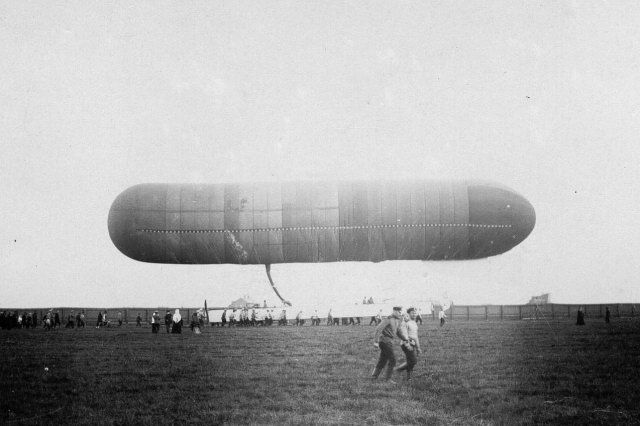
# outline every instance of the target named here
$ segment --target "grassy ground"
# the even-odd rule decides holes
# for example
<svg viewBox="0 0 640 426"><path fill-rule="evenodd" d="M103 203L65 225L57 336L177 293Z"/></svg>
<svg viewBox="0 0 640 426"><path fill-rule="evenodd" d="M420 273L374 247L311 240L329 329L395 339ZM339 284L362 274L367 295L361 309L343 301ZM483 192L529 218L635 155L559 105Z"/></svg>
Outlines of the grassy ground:
<svg viewBox="0 0 640 426"><path fill-rule="evenodd" d="M638 383L640 359L640 319L616 319L610 326L596 320L580 328L568 322L524 321L447 323L442 329L430 321L420 327L424 353L418 364L413 382L393 385L367 379L378 353L372 345L373 326L326 327L206 328L202 335L194 335L187 329L183 335L151 334L150 329L127 326L122 328L46 331L41 329L0 331L0 409L0 424L61 424L244 423L441 424L620 423L640 423L640 387Z"/></svg>

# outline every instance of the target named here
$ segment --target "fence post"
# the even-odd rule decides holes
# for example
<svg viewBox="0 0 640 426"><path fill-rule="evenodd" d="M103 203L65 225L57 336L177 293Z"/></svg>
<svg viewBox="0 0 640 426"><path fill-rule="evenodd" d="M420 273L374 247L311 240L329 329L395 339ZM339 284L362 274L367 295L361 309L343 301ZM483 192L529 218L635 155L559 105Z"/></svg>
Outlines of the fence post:
<svg viewBox="0 0 640 426"><path fill-rule="evenodd" d="M467 305L466 309L467 311L467 321L471 320L470 319L470 306Z"/></svg>
<svg viewBox="0 0 640 426"><path fill-rule="evenodd" d="M554 304L550 304L551 308L551 318L554 319L555 319L555 313Z"/></svg>
<svg viewBox="0 0 640 426"><path fill-rule="evenodd" d="M454 319L454 307L453 302L450 306L451 321L452 320Z"/></svg>
<svg viewBox="0 0 640 426"><path fill-rule="evenodd" d="M522 305L518 305L519 319L522 320Z"/></svg>
<svg viewBox="0 0 640 426"><path fill-rule="evenodd" d="M500 319L502 322L503 318L503 305L500 305Z"/></svg>
<svg viewBox="0 0 640 426"><path fill-rule="evenodd" d="M485 320L488 320L488 307L489 306L485 305Z"/></svg>
<svg viewBox="0 0 640 426"><path fill-rule="evenodd" d="M620 304L617 304L616 306L617 312L617 316L619 317L621 316L620 311Z"/></svg>
<svg viewBox="0 0 640 426"><path fill-rule="evenodd" d="M571 305L567 305L567 314L568 318L571 318Z"/></svg>

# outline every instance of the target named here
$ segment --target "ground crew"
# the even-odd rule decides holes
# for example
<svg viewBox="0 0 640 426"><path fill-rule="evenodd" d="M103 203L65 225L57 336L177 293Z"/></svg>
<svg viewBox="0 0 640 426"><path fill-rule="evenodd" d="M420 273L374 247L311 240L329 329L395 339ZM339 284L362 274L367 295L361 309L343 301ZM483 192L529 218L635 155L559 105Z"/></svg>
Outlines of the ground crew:
<svg viewBox="0 0 640 426"><path fill-rule="evenodd" d="M407 311L408 319L403 323L409 340L409 342L401 347L405 355L406 361L397 368L396 371L406 371L407 382L411 380L411 374L415 365L417 364L417 356L422 352L419 341L418 334L418 326L416 320L417 314L414 308L409 308Z"/></svg>
<svg viewBox="0 0 640 426"><path fill-rule="evenodd" d="M374 339L374 346L380 349L380 354L379 359L372 373L372 379L377 379L383 368L387 367L385 377L388 381L393 382L391 378L393 374L396 361L393 349L393 343L396 336L400 338L403 343L408 343L409 339L402 327L401 307L394 307L391 315L383 320L376 328Z"/></svg>

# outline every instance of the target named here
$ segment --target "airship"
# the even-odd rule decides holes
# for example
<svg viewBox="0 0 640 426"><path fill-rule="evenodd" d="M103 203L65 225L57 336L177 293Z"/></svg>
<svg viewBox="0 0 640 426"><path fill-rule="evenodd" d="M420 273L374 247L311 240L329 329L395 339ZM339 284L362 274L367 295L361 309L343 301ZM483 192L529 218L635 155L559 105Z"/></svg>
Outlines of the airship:
<svg viewBox="0 0 640 426"><path fill-rule="evenodd" d="M195 184L144 183L125 189L113 202L108 217L109 236L117 249L132 259L143 262L181 264L265 264L271 284L270 264L357 261L421 260L425 261L478 259L501 254L521 243L534 229L536 211L526 199L510 188L483 181L416 180L412 181L362 181Z"/></svg>

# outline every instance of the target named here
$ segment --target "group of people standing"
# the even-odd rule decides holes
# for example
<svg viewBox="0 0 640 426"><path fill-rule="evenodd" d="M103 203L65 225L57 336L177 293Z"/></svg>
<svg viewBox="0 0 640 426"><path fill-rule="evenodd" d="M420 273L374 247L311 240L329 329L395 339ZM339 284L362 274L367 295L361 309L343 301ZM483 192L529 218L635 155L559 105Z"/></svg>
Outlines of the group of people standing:
<svg viewBox="0 0 640 426"><path fill-rule="evenodd" d="M167 310L164 318L164 322L166 333L177 334L181 334L184 322L179 309L175 309L173 315L170 310ZM206 314L203 309L193 312L189 325L192 332L199 334L204 326ZM151 318L152 333L156 334L159 332L162 320L158 311L155 310Z"/></svg>
<svg viewBox="0 0 640 426"><path fill-rule="evenodd" d="M67 322L66 323L65 328L85 328L85 314L84 310L83 310L75 314L74 315L74 311L71 311L67 318ZM54 321L55 323L55 318Z"/></svg>
<svg viewBox="0 0 640 426"><path fill-rule="evenodd" d="M38 312L25 312L21 314L17 311L13 312L7 311L0 311L0 328L6 330L16 328L35 328L39 325L48 330L54 330L60 328L82 328L86 326L86 315L84 310L76 312L72 311L63 318L58 311L52 308L43 314L39 321ZM168 333L180 333L182 328L183 322L178 308L173 315L169 310L165 317L165 326ZM192 331L198 333L204 325L206 315L202 308L192 314L190 324ZM95 325L96 328L111 327L112 323L107 310L99 310ZM160 328L162 320L158 312L156 310L151 317L152 332L157 333ZM122 326L124 322L122 312L117 312L115 316L118 326ZM135 321L137 327L141 327L143 322L141 314L137 313Z"/></svg>
<svg viewBox="0 0 640 426"><path fill-rule="evenodd" d="M342 323L342 325L361 325L361 317L338 317L334 316L330 308L327 315L327 321L326 323L328 326L339 325ZM319 320L318 323L319 326Z"/></svg>
<svg viewBox="0 0 640 426"><path fill-rule="evenodd" d="M4 311L0 313L0 328L7 330L14 328L35 328L40 325L47 330L57 329L62 327L62 321L63 319L57 310L50 309L42 317L39 323L39 317L37 312L25 312L21 314L17 311L11 312ZM84 309L76 314L72 310L66 318L65 328L85 328L85 316Z"/></svg>
<svg viewBox="0 0 640 426"><path fill-rule="evenodd" d="M320 320L317 309L310 317L311 322L311 326L319 326L320 324ZM305 320L303 317L303 311L299 311L297 315L296 314L295 325L298 326L302 326L305 324Z"/></svg>
<svg viewBox="0 0 640 426"><path fill-rule="evenodd" d="M14 328L36 328L38 324L38 316L36 312L25 312L21 314L17 311L12 312L8 311L2 311L0 314L0 328L6 330Z"/></svg>
<svg viewBox="0 0 640 426"><path fill-rule="evenodd" d="M274 322L274 315L272 310L252 309L246 308L232 308L223 311L221 318L220 326L224 327L228 325L229 327L236 326L271 326ZM286 321L286 311L283 309L278 318L279 324L281 324L283 320Z"/></svg>
<svg viewBox="0 0 640 426"><path fill-rule="evenodd" d="M272 326L276 320L278 325L285 326L290 324L286 309L282 309L279 313L274 309L251 308L246 307L242 308L230 308L223 310L221 317L219 322L213 324L224 327L240 326L244 327L253 326ZM326 316L326 325L330 326L345 325L357 325L366 324L361 317L342 317L334 316L330 308ZM298 326L303 326L308 322L302 311L298 311L295 317L291 320L291 324ZM321 317L316 309L311 316L307 317L310 321L311 326L321 326ZM382 309L377 314L371 317L369 325L379 325L382 320ZM423 323L419 310L414 309L416 317L415 320L419 325ZM366 304L372 304L372 298L369 298L370 303L365 300ZM440 318L443 324L444 318Z"/></svg>

